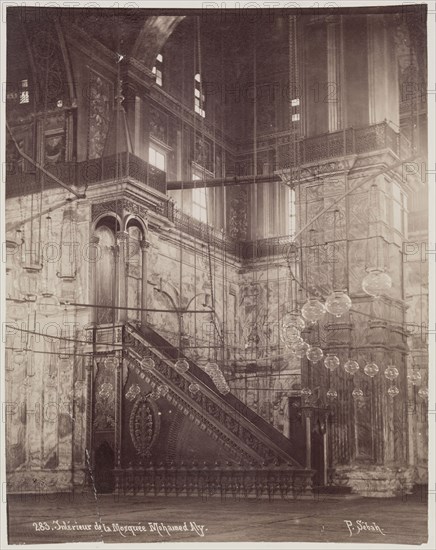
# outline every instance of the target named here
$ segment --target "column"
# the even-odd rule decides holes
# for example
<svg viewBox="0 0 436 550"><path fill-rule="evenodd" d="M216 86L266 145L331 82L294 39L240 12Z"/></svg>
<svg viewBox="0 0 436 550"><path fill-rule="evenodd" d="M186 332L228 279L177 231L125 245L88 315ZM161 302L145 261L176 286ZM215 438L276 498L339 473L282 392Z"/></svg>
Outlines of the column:
<svg viewBox="0 0 436 550"><path fill-rule="evenodd" d="M150 246L150 242L146 240L141 240L142 262L142 278L141 301L141 327L146 327L148 320L148 312L144 310L147 309L148 305L148 257L147 250Z"/></svg>
<svg viewBox="0 0 436 550"><path fill-rule="evenodd" d="M117 360L115 370L115 426L114 449L114 462L115 468L120 468L121 462L121 447L122 425L122 402L123 380L123 368L128 368L124 363L122 359L122 353L117 353Z"/></svg>
<svg viewBox="0 0 436 550"><path fill-rule="evenodd" d="M85 455L85 470L86 474L85 478L91 483L90 473L89 469L92 463L93 423L93 397L94 375L94 360L92 355L87 361L86 366L86 386L87 390L86 395L86 432Z"/></svg>
<svg viewBox="0 0 436 550"><path fill-rule="evenodd" d="M327 78L328 76L326 95L326 99L328 107L328 124L329 132L336 132L340 127L340 116L339 112L340 108L340 80L339 65L337 43L337 26L334 20L327 23Z"/></svg>
<svg viewBox="0 0 436 550"><path fill-rule="evenodd" d="M116 305L120 308L126 307L127 303L127 288L126 265L126 250L128 238L128 233L125 231L121 231L117 236L117 253L116 260L117 264L116 297ZM116 316L119 322L124 323L127 319L127 310L123 309L118 309L118 313Z"/></svg>
<svg viewBox="0 0 436 550"><path fill-rule="evenodd" d="M311 421L312 409L306 405L301 408L302 413L304 420L305 430L306 452L306 463L305 465L306 469L311 469L312 464L311 463L311 450L312 446L311 441Z"/></svg>

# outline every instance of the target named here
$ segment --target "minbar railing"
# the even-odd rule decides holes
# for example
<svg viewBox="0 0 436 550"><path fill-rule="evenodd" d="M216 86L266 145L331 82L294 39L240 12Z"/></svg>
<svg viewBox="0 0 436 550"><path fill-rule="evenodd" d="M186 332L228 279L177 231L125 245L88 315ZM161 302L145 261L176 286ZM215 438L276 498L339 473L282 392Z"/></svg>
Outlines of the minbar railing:
<svg viewBox="0 0 436 550"><path fill-rule="evenodd" d="M209 375L192 360L182 354L163 337L148 326L142 327L140 331L128 323L123 330L123 348L127 354L134 349L141 357L146 352L155 355L157 349L165 356L166 361L160 361L158 356L153 358L160 364L159 370L168 383L172 383L191 400L199 401L202 410L206 410L209 402L218 408L217 414L223 424L228 424L230 430L242 443L249 439L251 448L257 450L259 456L263 456L271 464L277 459L283 462L296 466L304 461L304 452L300 442L286 437L273 426L232 394L220 395ZM183 356L188 361L190 368L185 377L181 375L167 365L166 360L172 362ZM207 391L192 396L188 388L190 382L197 382Z"/></svg>
<svg viewBox="0 0 436 550"><path fill-rule="evenodd" d="M95 159L91 159L79 162L62 162L43 166L46 170L64 183L70 186L74 185L80 188L106 181L115 181L122 178L132 178L166 195L166 173L153 166L131 153L124 152L117 155L111 155ZM59 187L59 185L53 178L39 171L18 171L18 165L9 164L6 170L6 196L8 197L26 193L39 192L42 187L46 189Z"/></svg>
<svg viewBox="0 0 436 550"><path fill-rule="evenodd" d="M266 468L254 465L193 463L189 464L156 464L150 463L139 468L133 467L114 470L115 482L115 490L116 494L133 495L198 497L200 498L219 497L223 500L229 498L237 500L250 498L263 499L293 499L306 494L312 494L311 483L312 471L303 469L295 469L284 466L274 466L270 465Z"/></svg>

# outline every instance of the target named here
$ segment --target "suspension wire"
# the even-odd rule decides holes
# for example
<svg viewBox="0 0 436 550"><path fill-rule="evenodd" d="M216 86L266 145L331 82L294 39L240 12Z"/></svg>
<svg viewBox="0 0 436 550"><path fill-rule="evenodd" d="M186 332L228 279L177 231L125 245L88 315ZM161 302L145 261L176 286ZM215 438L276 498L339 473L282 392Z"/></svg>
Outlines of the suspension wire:
<svg viewBox="0 0 436 550"><path fill-rule="evenodd" d="M214 312L216 311L215 304L215 280L213 276L211 241L212 235L212 227L209 221L209 209L208 200L206 200L206 215L207 237L206 246L207 244L208 266L211 296L211 306ZM197 15L196 22L196 40L197 62L198 74L200 75L199 84L199 91L200 97L199 99L200 111L203 112L203 97L202 74L202 58L200 17ZM212 324L214 329L213 334L213 338L214 344L217 335L219 339L222 346L223 344L224 338L217 321L216 315L212 312L211 317ZM204 118L201 114L201 147L204 153L205 149L205 141ZM203 183L205 182L206 170L205 163L203 158L202 166ZM204 197L207 198L207 193L206 184L204 183L203 184Z"/></svg>
<svg viewBox="0 0 436 550"><path fill-rule="evenodd" d="M179 283L179 308L182 309L182 292L183 270L183 259L184 255L183 246L183 234L181 230L179 230ZM183 148L184 142L183 138L184 134L184 121L182 118L181 125L181 150L180 154L181 158L181 173L180 175L182 180L181 189L180 207L183 216L184 210L184 177ZM182 341L182 314L180 310L178 314L179 318L178 320L179 324L179 346L178 359L180 358ZM183 74L184 76L186 73L186 55L185 48L183 48L182 62ZM182 81L182 98L185 99L185 79L183 76ZM195 326L195 319L194 324Z"/></svg>
<svg viewBox="0 0 436 550"><path fill-rule="evenodd" d="M17 331L27 338L30 337L27 335L41 336L46 340L51 342L55 340L61 342L67 342L79 344L86 344L90 345L93 343L88 340L82 340L78 338L70 338L66 336L58 336L33 330L21 328L8 324L4 327L16 331L13 333L8 333L8 335L14 335ZM97 345L101 346L122 347L126 344L116 341L110 342L102 342ZM208 349L210 346L189 346L189 349ZM175 349L170 343L168 346L158 346L158 349ZM25 344L27 349L28 349L27 344ZM154 347L153 345L148 347ZM59 352L55 353L59 355Z"/></svg>
<svg viewBox="0 0 436 550"><path fill-rule="evenodd" d="M124 306L100 305L96 304L73 302L67 301L63 302L59 302L67 306L74 306L91 308L104 309L126 310L131 311L139 312L143 311L148 312L158 312L175 313L181 311L184 313L201 313L210 314L212 309L203 310L199 309L192 310L186 309L170 309L148 308L140 308ZM26 300L21 300L13 298L6 298L5 301L11 301L17 303L26 303Z"/></svg>
<svg viewBox="0 0 436 550"><path fill-rule="evenodd" d="M190 139L190 150L192 145L192 152L190 151L192 157L190 169L190 179L193 179L193 173L192 166L196 159L197 143L197 118L195 110L195 95L196 85L195 76L199 73L200 83L200 100L199 104L201 105L201 75L198 66L198 56L196 32L198 23L197 17L194 22L193 39L193 52L194 74L194 112L192 132L193 137L192 141ZM194 245L194 291L196 295L197 281L197 242L196 231L193 235ZM197 192L196 194L197 186L196 179L194 179L194 185L193 190L191 193L191 208L192 214L194 214L193 203L194 196L197 200ZM197 336L198 333L197 328L197 318L194 313L194 328L195 342L196 344L198 339Z"/></svg>
<svg viewBox="0 0 436 550"><path fill-rule="evenodd" d="M40 264L42 263L41 254L41 231L42 219L43 197L45 185L45 174L41 172L41 186L40 191L39 214L38 237L38 244L37 263ZM47 118L48 87L48 77L49 73L48 66L48 59L47 57L46 69L45 88L44 107L42 123L42 131L43 139L45 139L45 133ZM45 156L45 148L43 148L43 153ZM31 225L31 231L33 234L32 228L33 222ZM42 160L45 161L45 158Z"/></svg>
<svg viewBox="0 0 436 550"><path fill-rule="evenodd" d="M253 212L253 216L251 221L252 227L251 231L254 238L253 243L252 257L253 261L253 287L255 289L255 302L256 302L254 323L255 331L255 362L259 357L259 339L258 335L259 311L259 291L257 281L257 269L254 263L258 241L259 232L258 229L258 195L257 168L257 47L257 24L256 17L253 21L252 36L253 64L253 87L254 91L253 102L253 181L252 190L253 204L252 208Z"/></svg>
<svg viewBox="0 0 436 550"><path fill-rule="evenodd" d="M223 294L222 298L223 302L223 336L222 343L223 363L227 359L229 343L228 318L228 305L227 294L228 276L227 253L227 190L224 184L226 153L223 146L224 126L225 111L222 100L219 105L220 121L220 134L221 148L220 146L221 156L220 173L217 177L222 177L221 190L221 198L222 212L221 216L222 222L222 240L224 253L223 264ZM223 33L220 34L220 71L221 89L225 90L225 77ZM233 345L236 346L236 331L233 337ZM236 359L235 348L233 351L234 359ZM216 109L216 101L214 105ZM215 177L218 175L215 172Z"/></svg>
<svg viewBox="0 0 436 550"><path fill-rule="evenodd" d="M343 130L343 153L344 159L347 155L347 137L346 133L348 122L346 105L345 104L346 93L345 64L344 50L343 15L341 15L339 24L340 36L340 72L341 76L340 89L340 101L339 105L340 109L340 113L337 113L337 118L342 122ZM349 235L349 217L347 214L350 210L350 197L348 196L344 200L345 216L345 226L346 236ZM347 168L347 163L343 162L343 168L344 188L347 192L350 186L349 177L349 172ZM349 245L347 240L344 240L346 273L349 274L349 258L348 249ZM349 285L348 274L345 283L346 281L346 288L349 293ZM336 35L335 37L335 44L336 42ZM341 117L342 121L338 118Z"/></svg>
<svg viewBox="0 0 436 550"><path fill-rule="evenodd" d="M127 254L126 247L126 243L123 238L120 240L122 217L122 213L120 217L120 227L118 220L118 212L119 198L122 170L122 165L121 152L119 146L118 132L120 127L120 113L123 108L122 103L123 100L120 64L123 56L118 55L116 65L117 83L116 81L117 90L115 120L115 172L116 184L115 189L116 193L115 200L115 249L116 253L115 262L115 276L113 282L112 316L113 332L113 336L115 340L116 312L115 303L118 309L120 294L126 299L126 280L123 289L120 285L121 276L121 270L125 270L125 265L121 265L121 259L125 262ZM117 50L119 54L121 45L120 34L120 29L117 25ZM123 248L123 255L119 254Z"/></svg>
<svg viewBox="0 0 436 550"><path fill-rule="evenodd" d="M337 215L339 211L336 208L333 213L333 236L332 259L332 290L335 291L336 289L336 240L337 236L336 232L337 228Z"/></svg>
<svg viewBox="0 0 436 550"><path fill-rule="evenodd" d="M294 182L294 189L297 187L300 196L299 205L299 216L301 222L302 214L301 209L302 205L301 196L301 188L299 184L299 128L300 120L293 121L292 100L294 97L300 101L300 113L301 111L301 94L299 90L299 82L297 50L297 21L296 16L289 15L288 20L288 78L289 82L288 113L289 141L289 167L290 181L294 180L295 173L297 173L297 183ZM290 285L291 287L291 311L296 310L298 302L296 288L295 277L291 277ZM298 251L298 255L302 258L303 254L302 244ZM304 273L300 272L300 278L302 279ZM293 240L297 242L295 233ZM300 263L302 269L302 260ZM296 200L296 191L294 191L295 195Z"/></svg>
<svg viewBox="0 0 436 550"><path fill-rule="evenodd" d="M89 357L93 356L91 352L85 353L80 353L75 352L71 353L64 353L61 355L72 357ZM42 350L32 350L32 354L38 354L52 356L59 356L59 352L54 352ZM247 376L243 378L254 379L263 378L267 375L261 373L257 373L252 376ZM100 345L113 346L119 346L120 348L129 349L129 347L118 343L105 343ZM23 352L27 350L25 350L11 346L6 346L5 348L6 350ZM272 375L272 377L276 377L276 376L280 378L282 372L277 372ZM240 380L241 378L236 377L228 380L229 381ZM107 351L102 351L98 353L104 354ZM264 391L270 390L275 388L268 388ZM159 347L159 350L166 348ZM80 342L76 340L73 341L77 343ZM269 373L267 376L270 377ZM189 349L194 349L190 347Z"/></svg>

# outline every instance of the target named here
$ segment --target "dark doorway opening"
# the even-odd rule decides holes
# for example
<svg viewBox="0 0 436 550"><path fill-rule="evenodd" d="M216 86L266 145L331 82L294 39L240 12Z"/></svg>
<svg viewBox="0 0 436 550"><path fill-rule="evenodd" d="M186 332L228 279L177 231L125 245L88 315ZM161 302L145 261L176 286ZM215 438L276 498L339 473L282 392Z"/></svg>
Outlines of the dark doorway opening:
<svg viewBox="0 0 436 550"><path fill-rule="evenodd" d="M114 468L114 454L112 449L107 442L103 442L97 449L95 453L94 470L94 476L97 493L103 494L104 493L111 493L114 491L115 483L113 470Z"/></svg>
<svg viewBox="0 0 436 550"><path fill-rule="evenodd" d="M317 420L312 430L311 437L311 463L312 469L316 471L313 481L314 488L324 486L324 443L322 429L319 420Z"/></svg>

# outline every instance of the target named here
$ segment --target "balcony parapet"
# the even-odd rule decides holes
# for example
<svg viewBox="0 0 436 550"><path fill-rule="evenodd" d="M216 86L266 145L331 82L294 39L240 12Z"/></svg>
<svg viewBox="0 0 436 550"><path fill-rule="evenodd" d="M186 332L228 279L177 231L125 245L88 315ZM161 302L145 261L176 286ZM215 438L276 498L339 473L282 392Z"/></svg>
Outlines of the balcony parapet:
<svg viewBox="0 0 436 550"><path fill-rule="evenodd" d="M66 184L70 186L75 186L80 189L107 181L115 181L121 179L131 178L140 182L163 194L166 194L166 174L162 171L136 156L126 151L117 155L113 155L77 162L73 161L46 165L45 169ZM56 188L60 185L53 179L39 172L18 171L16 165L6 167L6 198L38 192L41 190L42 177L45 178L44 189Z"/></svg>

